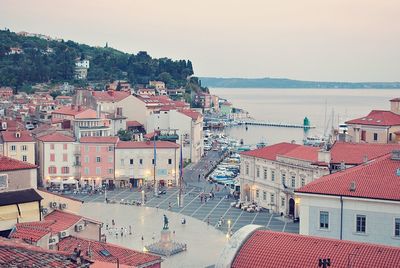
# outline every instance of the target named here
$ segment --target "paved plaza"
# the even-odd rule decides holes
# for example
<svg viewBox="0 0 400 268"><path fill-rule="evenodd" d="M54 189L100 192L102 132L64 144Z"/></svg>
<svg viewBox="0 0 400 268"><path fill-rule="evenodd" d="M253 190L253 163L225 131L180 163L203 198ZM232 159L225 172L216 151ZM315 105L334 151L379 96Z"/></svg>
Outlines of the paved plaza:
<svg viewBox="0 0 400 268"><path fill-rule="evenodd" d="M228 231L228 221L231 220L231 227L233 232L248 224L257 224L262 225L271 230L298 233L299 229L298 223L294 223L290 220L281 217L277 215L264 212L255 212L251 213L229 206L234 200L225 198L225 193L222 189L220 193L216 193L215 198L201 203L200 199L200 195L203 189L193 186L187 186L184 191L184 202L182 207L178 207L177 197L179 192L179 188L167 188L166 193L157 197L150 192L147 193L148 198L146 206L175 212L201 220L218 229L225 233ZM141 201L142 195L138 190L120 189L121 190L107 191L107 196L108 200L114 200L118 203L122 201L124 202L134 200ZM73 195L72 197L77 198L86 202L96 202L105 203L105 194L95 194L93 195ZM217 227L218 221L222 216L224 219L224 223L221 227ZM131 205L123 205L126 206L133 206Z"/></svg>

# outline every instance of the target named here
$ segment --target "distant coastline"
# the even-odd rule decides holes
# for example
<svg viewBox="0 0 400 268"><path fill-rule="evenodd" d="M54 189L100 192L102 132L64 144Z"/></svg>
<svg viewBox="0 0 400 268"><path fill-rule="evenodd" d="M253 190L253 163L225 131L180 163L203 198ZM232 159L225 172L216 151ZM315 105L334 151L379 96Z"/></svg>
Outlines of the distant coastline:
<svg viewBox="0 0 400 268"><path fill-rule="evenodd" d="M307 81L295 80L283 78L229 78L207 77L200 77L201 83L202 86L219 88L310 88L333 89L400 89L400 82L329 82Z"/></svg>

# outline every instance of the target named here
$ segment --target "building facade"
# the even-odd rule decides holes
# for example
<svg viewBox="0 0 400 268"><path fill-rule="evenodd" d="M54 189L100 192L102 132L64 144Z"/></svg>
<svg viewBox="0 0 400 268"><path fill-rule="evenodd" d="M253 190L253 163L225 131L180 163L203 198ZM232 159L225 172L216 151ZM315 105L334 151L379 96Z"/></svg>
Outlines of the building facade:
<svg viewBox="0 0 400 268"><path fill-rule="evenodd" d="M36 158L35 160L36 153L35 142L31 134L27 131L5 131L1 134L3 149L3 155L25 162L31 163L32 164L36 164Z"/></svg>
<svg viewBox="0 0 400 268"><path fill-rule="evenodd" d="M399 177L400 151L394 152L353 168L325 176L301 188L296 191L300 212L300 234L310 235L362 242L399 246L400 236L400 198Z"/></svg>
<svg viewBox="0 0 400 268"><path fill-rule="evenodd" d="M120 141L117 145L115 153L115 181L117 187L136 187L144 185L153 185L155 180L157 185L178 185L179 167L179 145L171 142L161 141L151 142L126 142Z"/></svg>

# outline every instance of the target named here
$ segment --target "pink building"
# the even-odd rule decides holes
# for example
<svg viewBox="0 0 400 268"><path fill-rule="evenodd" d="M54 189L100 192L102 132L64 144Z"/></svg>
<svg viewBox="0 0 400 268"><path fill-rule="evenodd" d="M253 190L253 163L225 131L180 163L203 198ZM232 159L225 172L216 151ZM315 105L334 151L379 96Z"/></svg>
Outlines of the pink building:
<svg viewBox="0 0 400 268"><path fill-rule="evenodd" d="M107 184L112 188L114 184L115 154L115 148L118 141L118 137L83 137L80 139L81 147L81 156L80 160L81 166L81 185L83 186L88 185L94 187L100 187Z"/></svg>

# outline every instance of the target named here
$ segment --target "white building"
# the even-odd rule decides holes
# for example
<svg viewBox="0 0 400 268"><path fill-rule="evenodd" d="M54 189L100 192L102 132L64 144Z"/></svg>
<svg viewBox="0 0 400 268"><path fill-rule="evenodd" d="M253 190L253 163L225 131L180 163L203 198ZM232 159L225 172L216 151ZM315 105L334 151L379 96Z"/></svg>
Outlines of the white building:
<svg viewBox="0 0 400 268"><path fill-rule="evenodd" d="M179 145L171 142L161 141L156 141L156 160L155 175L154 172L154 142L127 142L119 141L115 151L115 178L117 187L122 187L146 185L153 185L154 177L155 177L157 185L177 185L179 177Z"/></svg>
<svg viewBox="0 0 400 268"><path fill-rule="evenodd" d="M75 158L80 150L79 144L75 142L75 138L55 132L53 133L37 137L38 142L39 170L40 177L43 181L43 185L47 187L52 186L62 189L67 188L77 188L78 184L77 178L78 180L80 178L78 165L79 159Z"/></svg>
<svg viewBox="0 0 400 268"><path fill-rule="evenodd" d="M162 109L151 112L147 118L146 129L148 133L153 131L164 130L174 130L178 136L178 138L176 142L180 144L182 138L183 152L183 156L184 160L194 163L198 162L203 154L203 137L202 133L203 129L203 118L202 114L191 109Z"/></svg>
<svg viewBox="0 0 400 268"><path fill-rule="evenodd" d="M366 242L396 246L400 246L400 151L396 151L361 165L325 176L297 190L296 202L299 206L300 222L300 234L317 236L362 242Z"/></svg>
<svg viewBox="0 0 400 268"><path fill-rule="evenodd" d="M294 190L309 183L322 176L329 173L328 167L326 163L318 163L318 152L319 148L286 143L277 144L254 150L241 153L241 171L239 177L240 178L241 200L246 202L255 202L261 206L268 209L273 212L295 217L295 209Z"/></svg>
<svg viewBox="0 0 400 268"><path fill-rule="evenodd" d="M76 61L75 64L76 67L84 68L89 69L90 67L89 60L78 60L80 61Z"/></svg>

